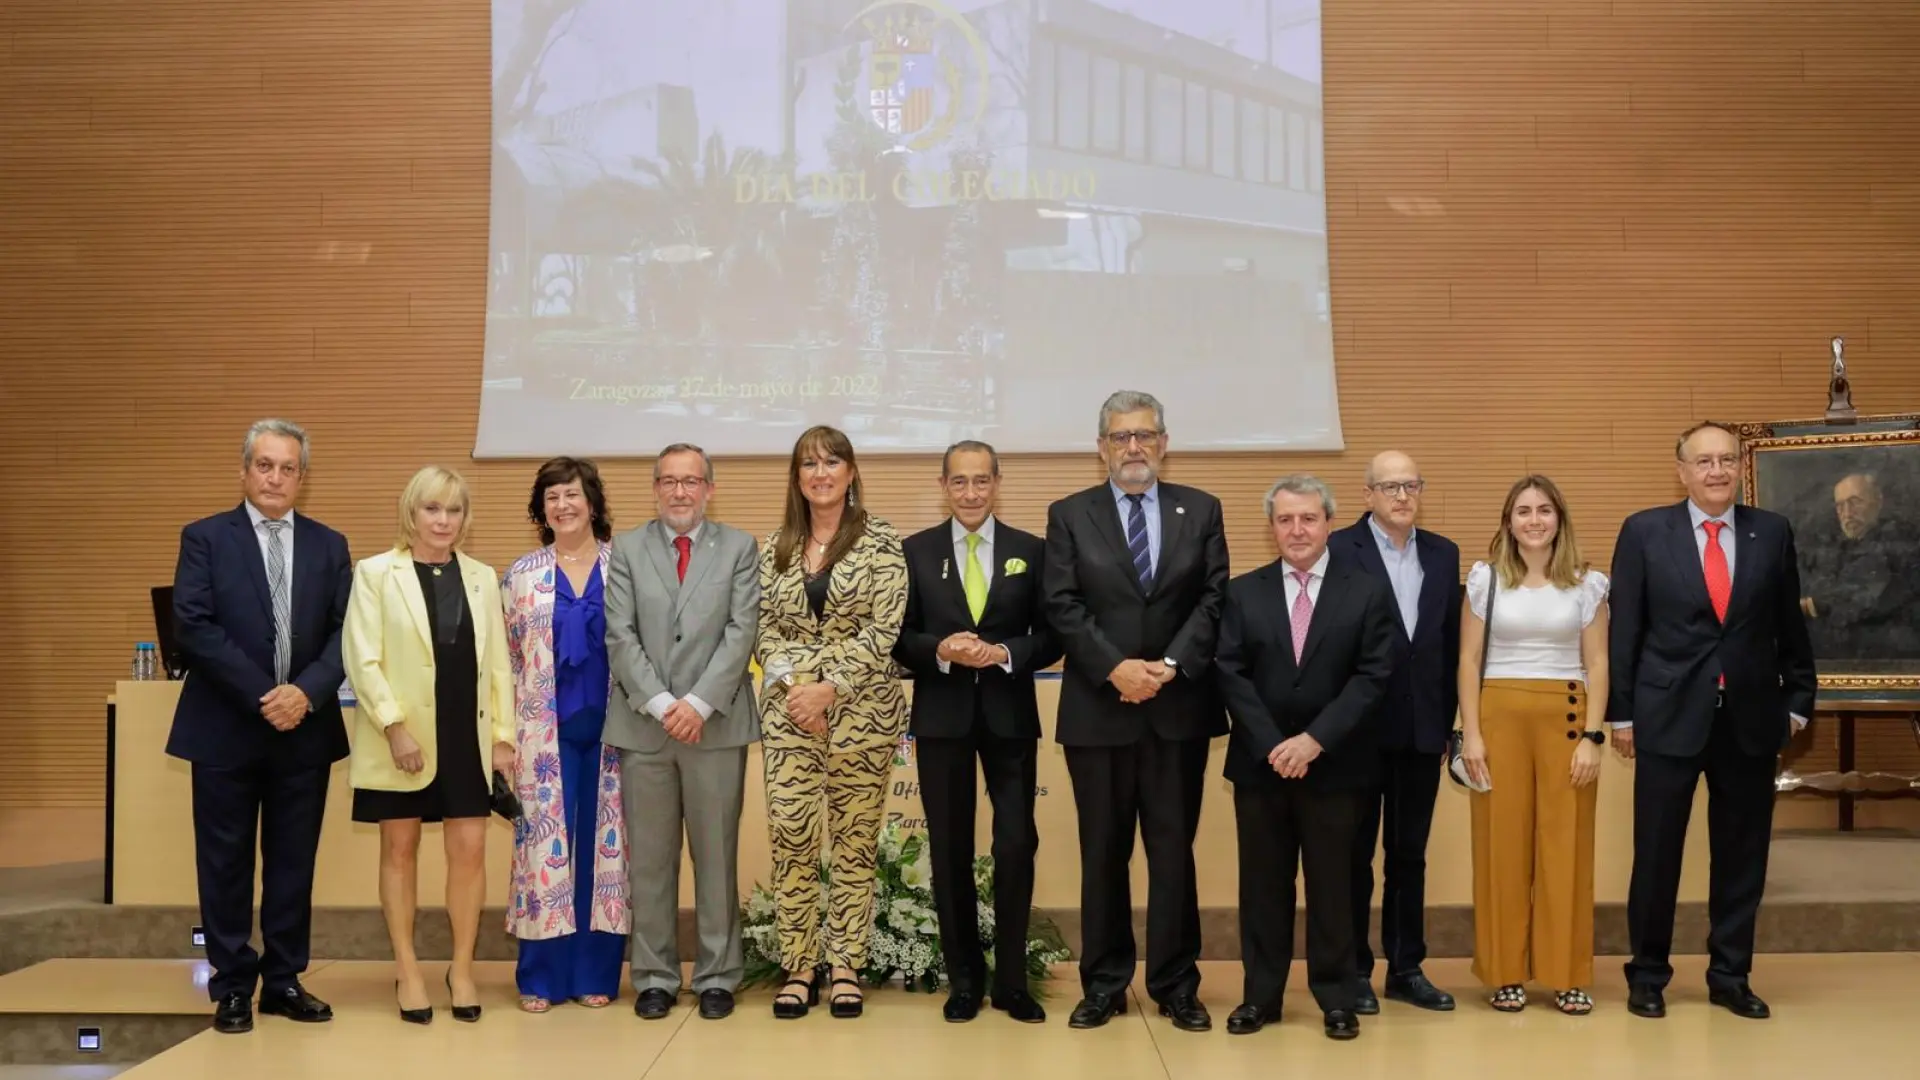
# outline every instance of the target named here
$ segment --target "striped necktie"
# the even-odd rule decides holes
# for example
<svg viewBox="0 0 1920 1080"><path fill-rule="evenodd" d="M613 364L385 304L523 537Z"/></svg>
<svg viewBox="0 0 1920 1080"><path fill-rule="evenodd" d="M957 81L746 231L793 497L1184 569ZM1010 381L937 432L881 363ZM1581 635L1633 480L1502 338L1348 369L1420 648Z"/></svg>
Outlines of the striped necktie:
<svg viewBox="0 0 1920 1080"><path fill-rule="evenodd" d="M286 554L283 534L287 524L284 520L269 520L262 522L268 531L267 571L274 625L274 656L276 684L286 684L290 668L291 617Z"/></svg>
<svg viewBox="0 0 1920 1080"><path fill-rule="evenodd" d="M1128 520L1128 546L1137 576L1144 591L1150 591L1153 583L1153 570L1146 518L1143 505L1144 496L1140 494L1127 494L1130 505Z"/></svg>

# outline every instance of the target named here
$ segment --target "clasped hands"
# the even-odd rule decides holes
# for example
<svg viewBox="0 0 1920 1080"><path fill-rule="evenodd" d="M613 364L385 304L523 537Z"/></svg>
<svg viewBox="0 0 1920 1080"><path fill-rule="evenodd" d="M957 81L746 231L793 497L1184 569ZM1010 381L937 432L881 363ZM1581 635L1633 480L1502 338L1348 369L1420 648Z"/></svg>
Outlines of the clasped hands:
<svg viewBox="0 0 1920 1080"><path fill-rule="evenodd" d="M816 736L825 736L828 730L827 713L835 698L835 689L833 684L823 681L798 684L791 687L786 691L785 706L789 720L803 731Z"/></svg>
<svg viewBox="0 0 1920 1080"><path fill-rule="evenodd" d="M1109 675L1109 680L1119 692L1122 701L1131 704L1143 703L1156 695L1160 687L1172 681L1176 671L1160 661L1148 661L1137 659L1129 659L1121 662Z"/></svg>
<svg viewBox="0 0 1920 1080"><path fill-rule="evenodd" d="M691 745L700 742L704 726L704 718L698 709L683 698L675 701L667 707L660 721L669 736L683 743Z"/></svg>
<svg viewBox="0 0 1920 1080"><path fill-rule="evenodd" d="M981 669L1011 662L1010 652L1005 646L984 642L976 633L963 631L953 634L942 640L936 648L937 659L971 668Z"/></svg>
<svg viewBox="0 0 1920 1080"><path fill-rule="evenodd" d="M273 688L269 693L260 698L262 716L279 732L289 732L295 729L310 711L311 703L304 691L291 684L283 684Z"/></svg>
<svg viewBox="0 0 1920 1080"><path fill-rule="evenodd" d="M1280 742L1268 755L1268 763L1280 777L1287 779L1298 779L1305 776L1309 765L1320 756L1323 748L1319 741L1309 734L1304 732Z"/></svg>

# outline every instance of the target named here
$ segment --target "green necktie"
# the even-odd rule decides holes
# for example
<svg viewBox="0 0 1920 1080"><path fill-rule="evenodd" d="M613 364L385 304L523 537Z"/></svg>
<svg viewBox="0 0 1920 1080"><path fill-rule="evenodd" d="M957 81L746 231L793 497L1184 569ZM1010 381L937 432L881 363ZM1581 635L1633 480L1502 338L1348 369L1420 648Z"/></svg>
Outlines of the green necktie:
<svg viewBox="0 0 1920 1080"><path fill-rule="evenodd" d="M966 537L968 552L967 562L963 572L963 586L971 616L977 625L983 613L987 598L988 586L978 556L978 546L982 538L976 533L969 533Z"/></svg>

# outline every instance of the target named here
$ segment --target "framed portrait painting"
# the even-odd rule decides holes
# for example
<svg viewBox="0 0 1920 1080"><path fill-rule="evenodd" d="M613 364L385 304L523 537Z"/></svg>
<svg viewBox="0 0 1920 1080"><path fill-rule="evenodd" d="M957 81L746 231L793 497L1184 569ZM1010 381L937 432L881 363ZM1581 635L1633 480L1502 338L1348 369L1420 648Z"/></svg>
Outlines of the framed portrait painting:
<svg viewBox="0 0 1920 1080"><path fill-rule="evenodd" d="M1819 421L1742 425L1742 495L1745 502L1786 515L1793 527L1798 552L1802 608L1812 637L1822 697L1920 702L1920 414L1862 418L1857 423L1833 424Z"/></svg>

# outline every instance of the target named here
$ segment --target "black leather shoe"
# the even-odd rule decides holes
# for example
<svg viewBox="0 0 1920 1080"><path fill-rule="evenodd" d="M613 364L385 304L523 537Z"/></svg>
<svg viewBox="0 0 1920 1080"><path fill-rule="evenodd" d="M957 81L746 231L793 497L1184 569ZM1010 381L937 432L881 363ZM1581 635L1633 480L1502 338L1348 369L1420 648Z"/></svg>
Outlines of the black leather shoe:
<svg viewBox="0 0 1920 1080"><path fill-rule="evenodd" d="M450 1013L456 1021L467 1023L474 1023L480 1019L482 1012L482 1006L478 1004L460 1004L456 1002L450 1004ZM450 969L446 975L446 985L451 999L453 992Z"/></svg>
<svg viewBox="0 0 1920 1080"><path fill-rule="evenodd" d="M1211 1018L1206 1008L1191 994L1181 994L1169 1002L1160 1004L1158 1012L1161 1016L1170 1018L1174 1027L1180 1030L1194 1032L1203 1032L1211 1030Z"/></svg>
<svg viewBox="0 0 1920 1080"><path fill-rule="evenodd" d="M250 1032L253 1028L253 1014L249 994L235 991L221 996L216 1005L216 1009L211 1026L216 1032L232 1034Z"/></svg>
<svg viewBox="0 0 1920 1080"><path fill-rule="evenodd" d="M1355 1039L1359 1036L1359 1020L1355 1014L1344 1010L1334 1010L1324 1014L1325 1033L1328 1038L1343 1041Z"/></svg>
<svg viewBox="0 0 1920 1080"><path fill-rule="evenodd" d="M1275 1006L1263 1008L1247 1002L1232 1010L1227 1022L1227 1030L1229 1034L1239 1035L1256 1033L1269 1023L1276 1023L1280 1020L1281 1010L1279 1006Z"/></svg>
<svg viewBox="0 0 1920 1080"><path fill-rule="evenodd" d="M723 1019L731 1015L735 1006L734 996L730 991L718 988L710 988L698 994L699 1004L699 1016L703 1019L714 1020Z"/></svg>
<svg viewBox="0 0 1920 1080"><path fill-rule="evenodd" d="M1019 1022L1036 1024L1045 1022L1046 1016L1044 1009L1026 990L1015 990L1003 993L997 992L992 996L991 1003L993 1008L1007 1013L1011 1018Z"/></svg>
<svg viewBox="0 0 1920 1080"><path fill-rule="evenodd" d="M1422 972L1415 970L1402 975L1389 976L1385 985L1385 994L1388 999L1412 1005L1416 1007L1433 1011L1452 1011L1455 1007L1455 998L1433 985Z"/></svg>
<svg viewBox="0 0 1920 1080"><path fill-rule="evenodd" d="M318 1023L331 1021L334 1016L329 1005L309 993L297 983L277 990L262 991L257 1010L263 1015L277 1015L297 1022Z"/></svg>
<svg viewBox="0 0 1920 1080"><path fill-rule="evenodd" d="M1658 988L1641 985L1635 985L1629 987L1628 1009L1634 1015L1646 1018L1663 1018L1666 1014L1663 992Z"/></svg>
<svg viewBox="0 0 1920 1080"><path fill-rule="evenodd" d="M649 1020L663 1019L668 1016L675 1001L674 995L665 989L656 987L641 991L637 997L634 1007L634 1012L637 1017Z"/></svg>
<svg viewBox="0 0 1920 1080"><path fill-rule="evenodd" d="M946 1021L954 1023L967 1022L977 1018L981 1003L978 993L971 990L957 989L951 991L943 1007L943 1016Z"/></svg>
<svg viewBox="0 0 1920 1080"><path fill-rule="evenodd" d="M1358 982L1355 992L1355 1012L1362 1015L1377 1015L1380 1007L1378 999L1368 980L1363 979Z"/></svg>
<svg viewBox="0 0 1920 1080"><path fill-rule="evenodd" d="M405 1022L421 1025L427 1025L431 1023L433 1018L433 1009L430 1003L427 1007L415 1009L409 1009L403 1006L398 1007L400 1018ZM400 984L397 980L395 984L396 999L398 999Z"/></svg>
<svg viewBox="0 0 1920 1080"><path fill-rule="evenodd" d="M1717 990L1710 990L1709 999L1711 1004L1723 1007L1741 1017L1751 1019L1766 1019L1770 1017L1770 1009L1766 1002L1753 993L1745 983L1734 987Z"/></svg>
<svg viewBox="0 0 1920 1080"><path fill-rule="evenodd" d="M1090 1029L1105 1025L1112 1017L1126 1013L1126 994L1124 990L1110 994L1090 994L1077 1005L1069 1018L1069 1027L1079 1029Z"/></svg>

